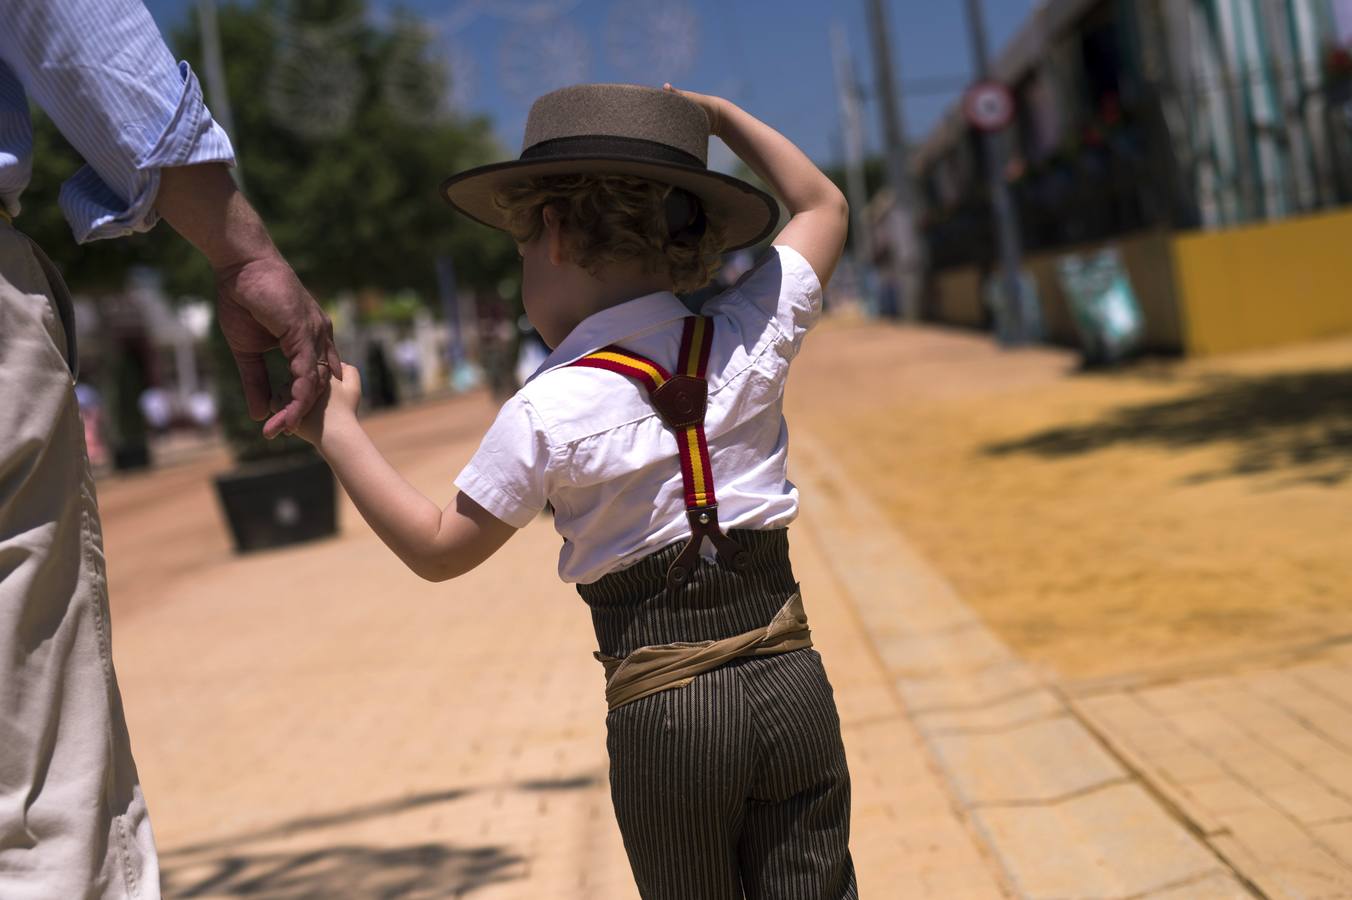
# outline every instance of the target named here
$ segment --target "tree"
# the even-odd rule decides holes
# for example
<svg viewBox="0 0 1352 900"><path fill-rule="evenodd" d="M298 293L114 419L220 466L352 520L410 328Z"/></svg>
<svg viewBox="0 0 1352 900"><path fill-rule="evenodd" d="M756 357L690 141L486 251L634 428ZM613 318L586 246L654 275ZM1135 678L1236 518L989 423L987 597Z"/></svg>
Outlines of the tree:
<svg viewBox="0 0 1352 900"><path fill-rule="evenodd" d="M263 0L255 5L227 5L220 10L219 21L227 83L234 108L236 150L246 176L246 194L268 223L276 243L310 289L322 298L344 289L411 289L427 299L436 295L435 262L441 256L453 258L462 285L494 286L518 265L510 238L457 216L438 196L437 184L451 172L501 156L484 118L463 119L445 112L446 74L428 58L426 38L417 20L403 15L382 29L367 20L364 0ZM45 117L35 115L35 178L24 198L24 227L60 261L73 288L95 293L122 288L129 265L152 264L162 269L170 293L212 294L211 276L204 260L164 229L118 241L75 246L55 204L59 185L81 162ZM270 100L269 89L294 68L296 34L327 33L354 84L349 117L318 135L291 126ZM201 73L200 37L194 19L172 36L171 45Z"/></svg>

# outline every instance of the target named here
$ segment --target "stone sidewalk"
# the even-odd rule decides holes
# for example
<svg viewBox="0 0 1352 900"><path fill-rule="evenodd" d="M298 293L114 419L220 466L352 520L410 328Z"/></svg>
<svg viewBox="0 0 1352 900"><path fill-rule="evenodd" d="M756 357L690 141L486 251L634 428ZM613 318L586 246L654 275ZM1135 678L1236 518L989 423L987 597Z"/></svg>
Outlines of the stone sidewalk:
<svg viewBox="0 0 1352 900"><path fill-rule="evenodd" d="M167 897L315 897L632 898L636 896L608 802L601 680L584 606L553 574L558 539L545 518L528 527L481 569L446 585L427 585L402 570L348 506L337 540L239 560L201 536L220 530L203 465L106 487L117 659L135 746L162 851ZM1334 645L1291 659L1242 662L1226 673L1175 673L1132 682L1056 685L1016 658L886 521L858 485L843 481L821 446L795 430L792 477L802 487L803 515L790 534L815 637L836 690L855 788L852 844L865 898L1352 898L1352 650ZM486 402L461 400L371 419L372 430L408 478L440 498L494 412ZM139 532L153 555L120 568Z"/></svg>
<svg viewBox="0 0 1352 900"><path fill-rule="evenodd" d="M102 487L111 552L127 561L112 568L116 657L133 739L162 855L165 892L168 897L338 898L407 897L632 898L636 896L610 808L606 779L602 678L584 605L554 574L558 540L546 518L523 530L489 563L458 581L431 586L406 573L345 503L340 537L318 544L239 559L206 537L180 547L173 534L205 535L218 526L204 462L197 473L181 469ZM905 571L874 568L871 585L842 579L825 534L838 515L816 485L791 539L817 642L836 690L854 783L853 849L864 897L997 898L1007 894L1002 877L953 800L868 633L856 592L880 599L904 582ZM450 482L494 412L485 401L459 401L370 419L372 430L410 480L433 496L450 497Z"/></svg>
<svg viewBox="0 0 1352 900"><path fill-rule="evenodd" d="M1132 685L1081 689L1071 694L1074 708L1141 780L1147 782L1176 813L1259 892L1271 898L1352 898L1352 647L1323 647L1311 657L1258 666L1240 664L1226 674L1148 680Z"/></svg>

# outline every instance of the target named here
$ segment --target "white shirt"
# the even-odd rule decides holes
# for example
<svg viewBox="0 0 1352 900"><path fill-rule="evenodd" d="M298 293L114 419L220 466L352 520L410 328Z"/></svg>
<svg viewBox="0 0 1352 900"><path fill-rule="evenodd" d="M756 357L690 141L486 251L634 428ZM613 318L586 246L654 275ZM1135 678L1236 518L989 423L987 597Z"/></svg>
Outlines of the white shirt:
<svg viewBox="0 0 1352 900"><path fill-rule="evenodd" d="M683 319L691 314L673 293L659 291L589 315L560 343L526 384L504 406L472 459L454 483L499 520L523 528L551 501L556 529L564 539L558 571L565 582L591 583L689 535L676 438L656 414L642 385L618 373L568 364L611 343L676 371ZM708 365L709 399L705 422L720 523L724 528L767 529L787 526L797 515L798 491L787 478L787 428L782 412L783 390L790 364L822 309L822 288L810 264L791 247L778 246L732 287L708 300L700 312L714 321L714 337Z"/></svg>

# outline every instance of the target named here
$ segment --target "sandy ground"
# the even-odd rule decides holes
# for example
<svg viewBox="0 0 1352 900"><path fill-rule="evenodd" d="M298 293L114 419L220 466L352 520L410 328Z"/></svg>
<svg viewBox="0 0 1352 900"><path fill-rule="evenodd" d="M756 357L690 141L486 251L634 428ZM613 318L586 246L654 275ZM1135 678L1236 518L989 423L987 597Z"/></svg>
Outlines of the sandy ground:
<svg viewBox="0 0 1352 900"><path fill-rule="evenodd" d="M791 428L807 429L832 447L845 471L873 489L894 520L993 627L1020 652L1062 680L1114 676L1179 665L1220 663L1352 636L1352 352L1352 338L1208 360L1148 360L1114 373L1081 373L1072 353L1046 349L1000 353L984 335L930 328L890 327L830 320L809 338L790 385L787 408Z"/></svg>

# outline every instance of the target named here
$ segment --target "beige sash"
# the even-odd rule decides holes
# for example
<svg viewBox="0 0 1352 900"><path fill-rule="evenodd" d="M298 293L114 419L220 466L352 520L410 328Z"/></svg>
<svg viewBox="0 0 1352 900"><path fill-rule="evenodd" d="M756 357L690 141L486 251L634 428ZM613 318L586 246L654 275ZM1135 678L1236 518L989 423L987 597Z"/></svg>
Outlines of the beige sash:
<svg viewBox="0 0 1352 900"><path fill-rule="evenodd" d="M717 641L683 642L641 647L622 659L595 652L594 656L603 664L606 676L606 699L610 710L658 692L686 686L698 675L716 668L737 657L779 654L810 647L812 643L800 593L794 593L767 626Z"/></svg>

